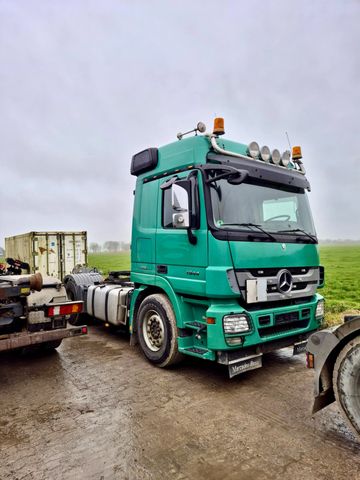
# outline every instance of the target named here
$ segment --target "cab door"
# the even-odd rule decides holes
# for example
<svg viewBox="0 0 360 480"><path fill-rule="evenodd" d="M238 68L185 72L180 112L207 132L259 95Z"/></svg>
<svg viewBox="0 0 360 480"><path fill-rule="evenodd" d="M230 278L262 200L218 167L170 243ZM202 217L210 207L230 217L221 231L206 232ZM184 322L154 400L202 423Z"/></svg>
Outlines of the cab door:
<svg viewBox="0 0 360 480"><path fill-rule="evenodd" d="M158 215L156 238L156 275L167 279L175 292L196 295L205 295L205 271L208 264L207 239L207 228L202 181L200 173L195 170L191 172L183 172L175 176L170 176L164 179L160 184ZM189 187L188 191L189 195L188 212L186 212L186 196L179 188L183 180ZM188 221L191 227L187 228L181 223L186 224Z"/></svg>

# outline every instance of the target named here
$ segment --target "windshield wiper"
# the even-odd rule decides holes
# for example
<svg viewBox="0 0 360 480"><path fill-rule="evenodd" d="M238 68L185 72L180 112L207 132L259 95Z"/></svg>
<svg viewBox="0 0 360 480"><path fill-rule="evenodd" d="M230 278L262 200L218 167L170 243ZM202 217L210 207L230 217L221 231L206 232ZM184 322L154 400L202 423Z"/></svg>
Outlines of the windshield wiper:
<svg viewBox="0 0 360 480"><path fill-rule="evenodd" d="M275 233L293 233L300 232L307 236L309 238L315 243L317 243L317 241L316 237L310 234L304 230L300 228L296 228L294 229L284 230L280 230Z"/></svg>
<svg viewBox="0 0 360 480"><path fill-rule="evenodd" d="M268 232L261 227L260 225L252 223L225 223L220 226L231 226L250 227L250 228L254 227L261 231L263 233L267 235L272 241L277 242L276 238Z"/></svg>

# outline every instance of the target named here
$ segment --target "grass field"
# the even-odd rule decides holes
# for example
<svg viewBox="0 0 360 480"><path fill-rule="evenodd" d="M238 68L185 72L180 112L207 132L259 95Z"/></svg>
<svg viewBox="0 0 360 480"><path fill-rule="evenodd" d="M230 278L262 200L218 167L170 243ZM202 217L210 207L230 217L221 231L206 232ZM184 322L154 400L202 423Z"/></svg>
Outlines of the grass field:
<svg viewBox="0 0 360 480"><path fill-rule="evenodd" d="M320 246L321 263L325 266L325 288L320 293L326 298L326 321L330 324L340 323L344 313L360 313L360 245L353 245L349 246Z"/></svg>
<svg viewBox="0 0 360 480"><path fill-rule="evenodd" d="M353 245L349 246L320 246L321 263L325 268L325 288L318 291L326 298L326 321L329 325L341 323L344 313L356 313L360 314L360 245ZM118 253L111 253L89 254L89 265L97 268L105 275L111 270L130 270L130 255L127 251Z"/></svg>

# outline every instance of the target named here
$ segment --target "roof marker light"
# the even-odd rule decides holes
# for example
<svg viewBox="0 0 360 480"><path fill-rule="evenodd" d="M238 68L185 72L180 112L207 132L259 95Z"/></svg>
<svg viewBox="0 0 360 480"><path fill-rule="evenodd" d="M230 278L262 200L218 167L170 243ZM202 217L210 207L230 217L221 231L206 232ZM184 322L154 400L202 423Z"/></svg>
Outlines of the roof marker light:
<svg viewBox="0 0 360 480"><path fill-rule="evenodd" d="M275 165L279 165L281 160L281 155L279 150L278 149L274 149L272 152L271 160Z"/></svg>
<svg viewBox="0 0 360 480"><path fill-rule="evenodd" d="M268 162L270 161L271 155L270 150L268 146L262 146L260 150L260 156L263 161Z"/></svg>
<svg viewBox="0 0 360 480"><path fill-rule="evenodd" d="M260 150L259 146L257 142L253 141L254 142L250 142L248 146L248 153L251 157L255 159L259 157L260 151Z"/></svg>

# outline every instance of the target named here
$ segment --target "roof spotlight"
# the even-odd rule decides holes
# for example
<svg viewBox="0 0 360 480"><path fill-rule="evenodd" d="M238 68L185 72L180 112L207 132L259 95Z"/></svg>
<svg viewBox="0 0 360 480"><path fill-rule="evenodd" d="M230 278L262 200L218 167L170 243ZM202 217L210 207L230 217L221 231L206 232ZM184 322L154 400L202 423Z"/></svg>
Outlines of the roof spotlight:
<svg viewBox="0 0 360 480"><path fill-rule="evenodd" d="M278 149L274 149L272 152L271 157L273 163L277 165L279 165L281 160L281 155L279 150Z"/></svg>
<svg viewBox="0 0 360 480"><path fill-rule="evenodd" d="M251 157L255 159L259 157L260 151L260 150L259 146L257 142L253 141L254 142L250 142L248 146L248 153Z"/></svg>
<svg viewBox="0 0 360 480"><path fill-rule="evenodd" d="M291 161L291 154L289 150L285 150L287 151L284 151L281 157L281 163L284 167L288 167Z"/></svg>
<svg viewBox="0 0 360 480"><path fill-rule="evenodd" d="M269 163L271 156L270 150L268 146L263 146L262 148L261 146L260 155L262 160Z"/></svg>

